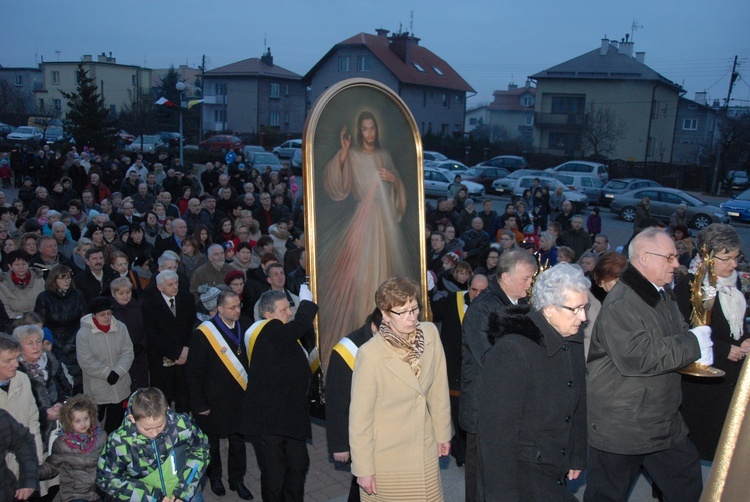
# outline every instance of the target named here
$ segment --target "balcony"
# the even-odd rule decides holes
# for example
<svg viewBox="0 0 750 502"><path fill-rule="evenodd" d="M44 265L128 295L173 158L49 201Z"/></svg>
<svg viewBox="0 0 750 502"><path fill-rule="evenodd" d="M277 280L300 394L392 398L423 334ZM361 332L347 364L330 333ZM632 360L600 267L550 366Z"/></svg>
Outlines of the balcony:
<svg viewBox="0 0 750 502"><path fill-rule="evenodd" d="M45 82L35 81L34 80L32 90L33 88L33 92L47 92L44 83Z"/></svg>
<svg viewBox="0 0 750 502"><path fill-rule="evenodd" d="M535 113L535 125L542 128L554 127L555 128L574 129L583 126L585 122L585 114L551 113Z"/></svg>

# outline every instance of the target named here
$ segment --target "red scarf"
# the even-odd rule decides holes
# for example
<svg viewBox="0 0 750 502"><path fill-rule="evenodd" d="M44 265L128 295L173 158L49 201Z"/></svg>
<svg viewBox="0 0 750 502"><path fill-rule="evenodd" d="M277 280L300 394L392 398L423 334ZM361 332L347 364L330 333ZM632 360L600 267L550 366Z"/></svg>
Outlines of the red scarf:
<svg viewBox="0 0 750 502"><path fill-rule="evenodd" d="M11 278L14 284L18 286L22 286L24 287L28 285L30 281L31 275L31 273L27 273L27 275L23 278L19 278L12 270L11 273Z"/></svg>
<svg viewBox="0 0 750 502"><path fill-rule="evenodd" d="M100 329L103 333L108 333L111 328L111 324L109 325L103 325L98 322L95 316L92 315L92 319L96 327Z"/></svg>

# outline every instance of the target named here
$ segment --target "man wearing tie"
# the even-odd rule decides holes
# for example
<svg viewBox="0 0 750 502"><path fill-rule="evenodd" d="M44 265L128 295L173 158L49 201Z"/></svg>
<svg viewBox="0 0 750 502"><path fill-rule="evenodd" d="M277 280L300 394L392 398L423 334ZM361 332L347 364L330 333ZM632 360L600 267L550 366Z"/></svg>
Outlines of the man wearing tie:
<svg viewBox="0 0 750 502"><path fill-rule="evenodd" d="M166 270L156 275L156 284L160 294L156 294L147 299L142 306L143 320L148 344L151 385L162 390L169 402L175 401L175 412L189 412L187 389L184 367L188 357L189 341L195 318L195 307L192 296L188 293L179 290L177 272Z"/></svg>

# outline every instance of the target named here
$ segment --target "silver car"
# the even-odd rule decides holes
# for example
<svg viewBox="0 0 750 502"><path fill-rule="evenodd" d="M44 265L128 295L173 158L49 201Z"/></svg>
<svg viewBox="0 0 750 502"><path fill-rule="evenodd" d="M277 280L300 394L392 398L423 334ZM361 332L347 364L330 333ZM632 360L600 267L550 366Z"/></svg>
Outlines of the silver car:
<svg viewBox="0 0 750 502"><path fill-rule="evenodd" d="M547 175L549 178L549 173L534 170L520 169L513 172L507 176L496 180L492 183L492 187L495 192L500 195L511 194L515 185L519 178L525 176L537 176Z"/></svg>
<svg viewBox="0 0 750 502"><path fill-rule="evenodd" d="M602 189L604 184L597 176L588 174L561 172L559 173L554 173L553 176L558 179L571 190L577 191L586 195L589 201L593 204L598 204L601 196Z"/></svg>
<svg viewBox="0 0 750 502"><path fill-rule="evenodd" d="M709 204L688 193L675 189L660 187L662 188L649 187L619 194L615 194L610 206L610 210L624 220L630 222L634 221L636 214L636 208L639 202L645 197L650 198L650 211L651 217L656 218L668 223L671 215L676 211L678 206L683 203L687 205L686 218L689 225L697 229L702 229L712 223L730 223L730 217L723 209Z"/></svg>
<svg viewBox="0 0 750 502"><path fill-rule="evenodd" d="M447 196L449 186L453 181L454 174L445 172L437 169L426 167L424 170L424 189L426 197L440 197ZM468 190L468 196L474 198L485 196L484 186L480 184L468 181L462 181L462 185L466 186Z"/></svg>
<svg viewBox="0 0 750 502"><path fill-rule="evenodd" d="M567 187L559 180L552 176L547 175L531 174L525 174L527 175L519 177L512 191L512 200L515 202L518 198L522 197L523 193L526 189L533 189L535 179L539 179L541 186L546 186L551 194L559 187L563 187L563 192L565 199L571 202L574 206L575 212L579 212L586 208L589 202L587 196L583 193L571 190Z"/></svg>

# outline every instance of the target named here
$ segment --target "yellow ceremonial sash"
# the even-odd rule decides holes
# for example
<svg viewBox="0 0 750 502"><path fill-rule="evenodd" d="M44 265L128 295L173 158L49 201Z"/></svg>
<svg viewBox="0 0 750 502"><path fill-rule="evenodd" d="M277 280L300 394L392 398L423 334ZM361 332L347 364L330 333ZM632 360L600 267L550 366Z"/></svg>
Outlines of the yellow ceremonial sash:
<svg viewBox="0 0 750 502"><path fill-rule="evenodd" d="M352 340L345 336L334 348L333 350L339 354L353 372L354 368L355 360L358 349L356 345Z"/></svg>
<svg viewBox="0 0 750 502"><path fill-rule="evenodd" d="M465 291L460 291L456 293L457 297L457 305L460 322L462 325L464 317L466 308L465 307Z"/></svg>
<svg viewBox="0 0 750 502"><path fill-rule="evenodd" d="M248 367L249 367L256 342L257 342L258 336L262 329L270 320L265 319L256 322L246 331L245 336L245 344L247 352L248 363Z"/></svg>
<svg viewBox="0 0 750 502"><path fill-rule="evenodd" d="M213 323L209 321L204 321L198 328L206 337L220 359L227 369L243 390L247 390L248 376L246 371L237 357L227 346L223 337Z"/></svg>

